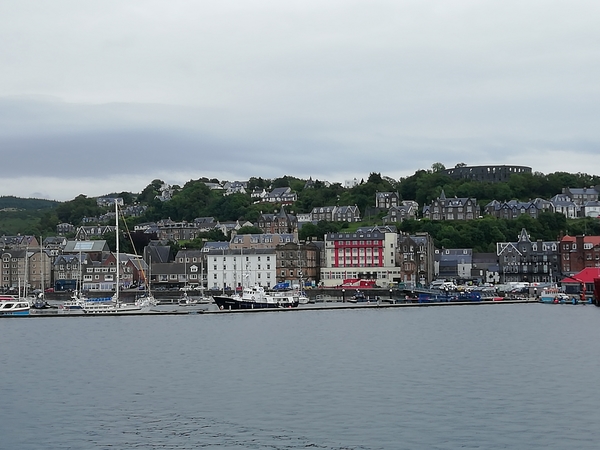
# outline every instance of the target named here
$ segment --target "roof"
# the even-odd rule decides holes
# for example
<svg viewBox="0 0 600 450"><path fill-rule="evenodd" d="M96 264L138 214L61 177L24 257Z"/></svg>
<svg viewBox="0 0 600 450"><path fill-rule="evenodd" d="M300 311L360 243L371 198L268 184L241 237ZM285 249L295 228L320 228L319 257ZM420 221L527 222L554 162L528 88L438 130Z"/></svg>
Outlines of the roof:
<svg viewBox="0 0 600 450"><path fill-rule="evenodd" d="M596 246L600 245L600 236L583 236L583 242L586 243L590 243L594 245L592 246ZM572 242L576 242L576 237L574 236L566 235L561 239L561 243Z"/></svg>
<svg viewBox="0 0 600 450"><path fill-rule="evenodd" d="M593 268L589 267L591 268L586 268L581 271L573 276L574 278L565 277L565 278L561 280L561 283L572 283L570 284L577 283L580 281L586 283L593 283L595 278L600 278L600 268Z"/></svg>
<svg viewBox="0 0 600 450"><path fill-rule="evenodd" d="M66 253L70 253L82 251L85 252L100 252L109 250L106 240L88 240L86 241L68 241L63 251Z"/></svg>

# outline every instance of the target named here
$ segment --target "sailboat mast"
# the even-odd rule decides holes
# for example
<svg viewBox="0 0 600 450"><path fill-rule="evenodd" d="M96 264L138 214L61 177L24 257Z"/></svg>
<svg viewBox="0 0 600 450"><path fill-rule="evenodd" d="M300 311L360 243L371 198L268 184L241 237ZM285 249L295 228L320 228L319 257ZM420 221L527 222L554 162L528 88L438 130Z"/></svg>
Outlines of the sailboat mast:
<svg viewBox="0 0 600 450"><path fill-rule="evenodd" d="M42 292L42 296L44 296L45 292L44 281L44 272L45 266L43 257L43 253L42 236L40 236L40 268L41 266L40 275L40 288Z"/></svg>
<svg viewBox="0 0 600 450"><path fill-rule="evenodd" d="M120 252L119 243L119 233L118 224L119 220L118 213L118 203L115 197L115 212L116 216L115 221L116 248L116 278L115 297L117 305L119 301L119 295L120 273L120 261L119 250Z"/></svg>

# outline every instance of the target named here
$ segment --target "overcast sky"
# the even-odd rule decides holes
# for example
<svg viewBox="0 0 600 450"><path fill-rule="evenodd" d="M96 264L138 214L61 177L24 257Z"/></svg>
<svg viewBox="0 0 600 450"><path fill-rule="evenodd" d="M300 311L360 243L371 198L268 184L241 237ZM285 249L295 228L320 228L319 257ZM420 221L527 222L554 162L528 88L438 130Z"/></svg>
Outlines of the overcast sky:
<svg viewBox="0 0 600 450"><path fill-rule="evenodd" d="M174 185L204 176L226 180L246 180L251 177L275 178L285 175L341 182L376 172L398 179L440 162L450 168L458 163L527 165L540 172L582 172L597 175L600 138L600 1L368 0L237 1L19 0L0 3L0 194L68 200L80 194L95 196L121 191L139 192L156 177Z"/></svg>

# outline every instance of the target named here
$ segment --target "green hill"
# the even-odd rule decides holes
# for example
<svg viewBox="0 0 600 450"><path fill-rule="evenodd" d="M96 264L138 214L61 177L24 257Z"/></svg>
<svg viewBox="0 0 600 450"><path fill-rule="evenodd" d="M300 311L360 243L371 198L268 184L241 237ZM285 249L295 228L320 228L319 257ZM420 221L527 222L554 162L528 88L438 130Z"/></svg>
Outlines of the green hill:
<svg viewBox="0 0 600 450"><path fill-rule="evenodd" d="M50 209L56 207L60 202L51 200L30 198L22 198L11 196L2 196L0 199L0 210L33 210Z"/></svg>

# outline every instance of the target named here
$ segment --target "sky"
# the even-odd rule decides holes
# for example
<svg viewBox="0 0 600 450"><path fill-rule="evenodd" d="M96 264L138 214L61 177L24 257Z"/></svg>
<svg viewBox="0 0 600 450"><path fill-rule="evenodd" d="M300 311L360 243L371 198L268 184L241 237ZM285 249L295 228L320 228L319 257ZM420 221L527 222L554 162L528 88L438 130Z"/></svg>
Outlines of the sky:
<svg viewBox="0 0 600 450"><path fill-rule="evenodd" d="M596 163L600 147L600 1L355 0L238 0L117 0L0 1L0 153L0 194L68 201L81 194L93 197L121 191L140 192L155 179L178 185L203 177L243 181L251 177L276 178L286 175L338 182L367 178L372 171L399 180L440 161L444 166L501 164L530 166L536 172L600 173Z"/></svg>

